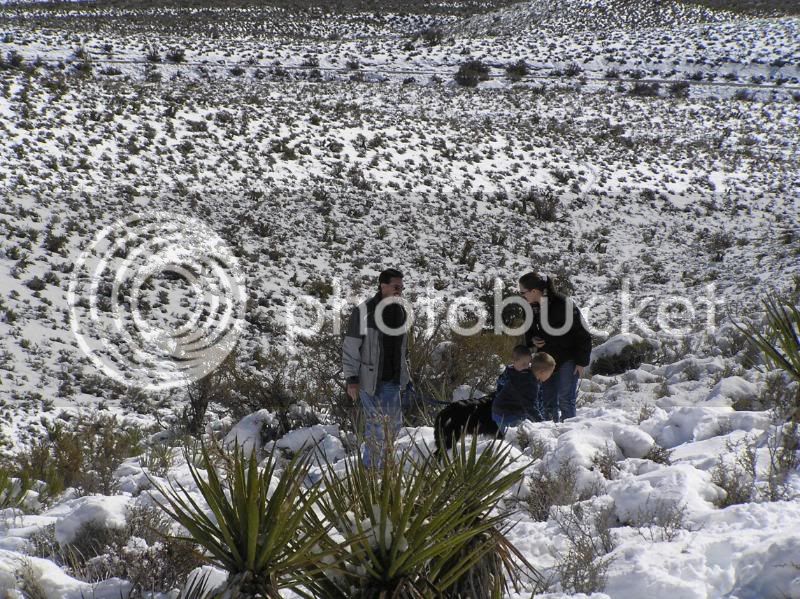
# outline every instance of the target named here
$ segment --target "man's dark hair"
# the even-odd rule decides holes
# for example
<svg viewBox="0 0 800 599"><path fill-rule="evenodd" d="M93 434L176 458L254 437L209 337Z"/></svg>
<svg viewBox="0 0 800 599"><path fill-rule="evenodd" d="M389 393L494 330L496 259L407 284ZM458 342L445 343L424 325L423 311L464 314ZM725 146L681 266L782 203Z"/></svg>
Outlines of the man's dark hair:
<svg viewBox="0 0 800 599"><path fill-rule="evenodd" d="M549 276L541 275L535 272L529 272L519 277L519 284L523 289L528 290L538 289L543 292L547 292L547 295L564 299L564 295L560 293L556 290L553 277Z"/></svg>
<svg viewBox="0 0 800 599"><path fill-rule="evenodd" d="M394 278L403 278L403 274L399 270L392 268L388 268L381 272L379 276L379 284L387 284Z"/></svg>
<svg viewBox="0 0 800 599"><path fill-rule="evenodd" d="M514 347L512 351L512 359L516 361L518 359L525 357L531 357L531 350L526 345L520 344Z"/></svg>

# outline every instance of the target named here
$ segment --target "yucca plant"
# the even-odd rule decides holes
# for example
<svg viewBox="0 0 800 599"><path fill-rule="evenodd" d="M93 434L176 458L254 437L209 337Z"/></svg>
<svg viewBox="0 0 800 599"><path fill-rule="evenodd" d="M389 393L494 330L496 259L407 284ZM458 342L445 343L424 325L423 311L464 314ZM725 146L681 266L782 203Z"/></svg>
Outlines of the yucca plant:
<svg viewBox="0 0 800 599"><path fill-rule="evenodd" d="M767 296L764 300L764 307L766 311L767 322L764 331L752 325L745 327L736 325L746 333L750 343L758 349L769 366L782 370L795 381L800 384L800 308L787 301L783 301L774 296ZM800 394L797 395L793 409L795 422L800 420Z"/></svg>
<svg viewBox="0 0 800 599"><path fill-rule="evenodd" d="M304 485L309 466L309 458L296 456L279 470L277 456L271 452L260 470L255 452L247 456L237 446L226 461L227 472L219 472L207 449L202 445L200 455L206 478L187 454L187 465L198 490L209 509L204 509L180 483L172 483L166 489L154 483L166 500L158 505L189 532L189 539L205 549L208 561L226 570L229 576L222 588L216 589L214 596L279 598L279 589L304 587L314 593L322 560L329 560L336 548L319 519L308 517L318 494L318 488L306 489Z"/></svg>
<svg viewBox="0 0 800 599"><path fill-rule="evenodd" d="M522 475L522 468L508 471L508 449L493 449L478 453L474 441L465 455L451 459L442 464L435 457L415 458L412 448L386 455L381 469L369 469L359 455L345 462L344 472L337 472L330 466L323 474L324 491L319 497L318 506L322 515L344 539L341 545L347 550L340 556L342 568L333 576L329 576L326 597L419 599L447 596L449 591L486 556L509 544L503 535L504 515L493 512L499 499ZM493 581L501 589L503 581Z"/></svg>
<svg viewBox="0 0 800 599"><path fill-rule="evenodd" d="M30 488L29 482L24 478L13 478L8 471L4 469L0 469L0 509L15 508L19 508L23 505L27 492Z"/></svg>
<svg viewBox="0 0 800 599"><path fill-rule="evenodd" d="M506 536L511 527L507 520L484 531L472 539L463 549L462 554L468 555L478 548L477 560L466 567L461 562L462 555L455 556L451 571L462 573L447 593L447 597L458 598L484 597L499 598L508 590L508 583L518 586L520 570L524 572L539 585L543 580L541 575L513 545ZM473 435L468 448L463 436L460 441L460 451L446 452L441 455L443 475L449 479L448 487L452 489L463 488L466 494L462 506L464 512L470 512L484 502L497 503L509 488L518 483L522 477L524 468L510 469L509 458L510 446L497 442L490 443L480 454L477 450L477 437ZM474 486L476 481L494 481L492 486ZM478 524L487 514L479 514L473 524ZM484 548L490 549L481 553Z"/></svg>

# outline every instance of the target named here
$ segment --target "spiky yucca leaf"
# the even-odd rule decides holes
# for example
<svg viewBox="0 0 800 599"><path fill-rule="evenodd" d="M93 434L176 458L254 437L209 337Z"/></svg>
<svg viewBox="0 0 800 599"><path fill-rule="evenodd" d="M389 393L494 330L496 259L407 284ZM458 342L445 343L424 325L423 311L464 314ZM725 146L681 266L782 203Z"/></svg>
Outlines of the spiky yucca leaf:
<svg viewBox="0 0 800 599"><path fill-rule="evenodd" d="M187 459L190 474L208 507L209 514L180 483L173 483L166 489L154 483L167 502L157 502L170 516L188 530L191 540L203 547L210 556L209 561L225 569L229 574L228 587L254 597L278 597L279 588L312 587L322 563L336 548L328 542L327 532L318 519L308 517L318 494L317 488L308 490L303 486L309 465L308 457L296 457L278 471L276 455L270 453L261 472L254 452L247 458L237 445L227 462L228 472L219 473L206 447L202 447L200 455L206 476L202 476L197 466Z"/></svg>
<svg viewBox="0 0 800 599"><path fill-rule="evenodd" d="M319 496L319 507L325 518L344 536L346 549L345 568L337 585L338 597L375 597L420 598L439 597L484 556L499 547L504 516L492 512L498 500L522 475L522 468L502 475L509 464L509 448L477 453L474 442L470 449L441 465L434 456L414 459L411 448L387 455L380 470L369 469L359 455L345 463L345 473L336 473L330 465L323 474L325 491ZM484 543L473 542L480 537Z"/></svg>
<svg viewBox="0 0 800 599"><path fill-rule="evenodd" d="M506 536L512 526L506 520L475 537L465 549L466 554L472 555L472 559L464 560L461 554L443 568L449 574L444 583L449 587L448 597L500 597L510 581L516 588L519 581L519 573L523 571L534 580L541 580L541 575L513 545ZM481 453L477 451L477 436L471 436L468 448L464 436L459 443L460 451L447 452L441 455L443 475L449 478L448 488L463 488L467 495L462 501L465 511L483 502L497 503L507 491L522 478L525 467L511 468L512 463L509 457L511 446L497 442L489 443ZM494 481L491 486L473 487L475 481ZM477 519L486 518L486 513Z"/></svg>
<svg viewBox="0 0 800 599"><path fill-rule="evenodd" d="M6 469L0 469L0 509L13 508L20 508L24 502L27 492L30 488L30 484L28 480L24 478L13 479Z"/></svg>
<svg viewBox="0 0 800 599"><path fill-rule="evenodd" d="M762 331L752 326L745 329L751 343L760 350L769 365L783 370L795 380L800 382L800 307L782 301L773 296L767 296L764 301L767 317L766 331Z"/></svg>

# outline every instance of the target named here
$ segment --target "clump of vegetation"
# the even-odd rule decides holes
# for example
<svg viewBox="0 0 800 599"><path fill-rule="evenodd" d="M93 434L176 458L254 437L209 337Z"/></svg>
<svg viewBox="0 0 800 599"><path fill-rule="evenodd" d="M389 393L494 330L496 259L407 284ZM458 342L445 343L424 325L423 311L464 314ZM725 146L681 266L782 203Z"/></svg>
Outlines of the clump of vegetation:
<svg viewBox="0 0 800 599"><path fill-rule="evenodd" d="M566 554L559 554L557 566L562 588L567 592L589 594L603 591L607 581L607 572L614 558L610 555L616 544L612 534L612 528L615 519L613 505L598 509L592 509L579 503L554 510L554 518L568 542L568 550Z"/></svg>
<svg viewBox="0 0 800 599"><path fill-rule="evenodd" d="M38 480L45 484L43 496L52 498L71 486L84 495L98 493L109 495L115 491L114 471L125 459L142 453L143 432L139 428L122 425L117 416L101 416L90 417L80 416L72 423L60 420L47 425L45 437L9 462L9 471L19 478L31 481Z"/></svg>
<svg viewBox="0 0 800 599"><path fill-rule="evenodd" d="M629 370L636 369L643 363L648 362L655 357L655 351L651 343L645 340L625 346L618 354L603 356L598 358L593 361L590 367L592 373L609 376L623 373Z"/></svg>
<svg viewBox="0 0 800 599"><path fill-rule="evenodd" d="M723 490L726 494L716 502L719 507L723 507L751 502L756 496L756 459L755 446L745 439L734 442L730 440L726 440L726 452L718 458L717 464L712 472L712 482ZM729 455L731 459L727 459Z"/></svg>
<svg viewBox="0 0 800 599"><path fill-rule="evenodd" d="M506 72L509 78L513 82L517 82L525 78L529 72L529 68L524 59L521 59L516 62L508 65L506 68Z"/></svg>
<svg viewBox="0 0 800 599"><path fill-rule="evenodd" d="M454 77L455 81L460 85L466 87L476 87L481 81L485 81L489 79L489 68L478 59L469 59L460 66Z"/></svg>
<svg viewBox="0 0 800 599"><path fill-rule="evenodd" d="M523 211L527 212L529 208L537 219L544 222L554 222L558 221L561 215L561 201L549 188L531 188L522 195L521 200L523 207Z"/></svg>
<svg viewBox="0 0 800 599"><path fill-rule="evenodd" d="M561 506L570 505L579 500L578 481L578 469L572 461L564 461L555 472L546 471L539 476L531 479L528 485L530 493L527 502L528 512L535 521L548 521L552 506Z"/></svg>
<svg viewBox="0 0 800 599"><path fill-rule="evenodd" d="M185 49L177 47L173 47L166 53L165 57L167 61L174 63L181 63L185 62Z"/></svg>

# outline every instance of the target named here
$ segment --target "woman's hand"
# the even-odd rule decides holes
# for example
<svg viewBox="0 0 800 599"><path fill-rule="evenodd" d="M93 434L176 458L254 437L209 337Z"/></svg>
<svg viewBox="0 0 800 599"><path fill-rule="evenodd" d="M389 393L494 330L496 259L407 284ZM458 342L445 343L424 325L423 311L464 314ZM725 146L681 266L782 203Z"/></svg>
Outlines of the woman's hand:
<svg viewBox="0 0 800 599"><path fill-rule="evenodd" d="M580 379L581 377L582 379L585 368L584 366L576 365L574 372L575 375L576 373Z"/></svg>

